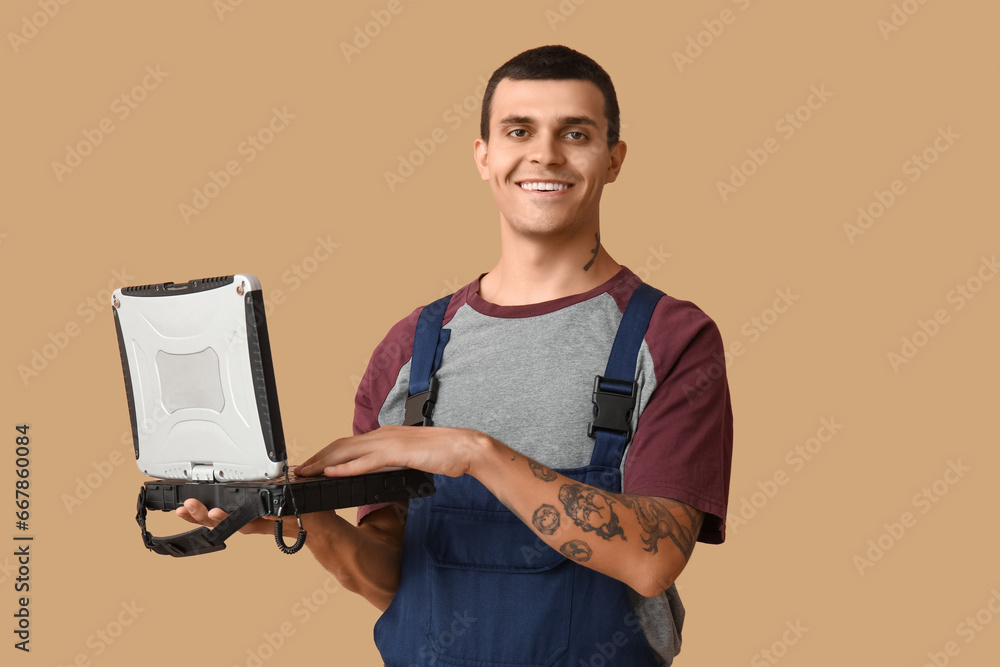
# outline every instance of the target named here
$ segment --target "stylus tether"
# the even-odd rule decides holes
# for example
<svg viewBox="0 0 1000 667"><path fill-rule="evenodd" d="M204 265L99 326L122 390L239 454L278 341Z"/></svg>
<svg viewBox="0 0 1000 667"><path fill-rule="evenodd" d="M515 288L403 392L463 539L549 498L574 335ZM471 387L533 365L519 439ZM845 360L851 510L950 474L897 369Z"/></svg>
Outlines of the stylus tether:
<svg viewBox="0 0 1000 667"><path fill-rule="evenodd" d="M290 547L284 542L283 533L283 523L282 516L284 505L278 510L274 530L275 541L279 549L286 554L293 554L298 552L304 544L306 538L307 532L303 527L301 517L296 504L295 497L291 489L287 464L285 467L285 498L291 498L292 506L299 528L299 533L295 543Z"/></svg>

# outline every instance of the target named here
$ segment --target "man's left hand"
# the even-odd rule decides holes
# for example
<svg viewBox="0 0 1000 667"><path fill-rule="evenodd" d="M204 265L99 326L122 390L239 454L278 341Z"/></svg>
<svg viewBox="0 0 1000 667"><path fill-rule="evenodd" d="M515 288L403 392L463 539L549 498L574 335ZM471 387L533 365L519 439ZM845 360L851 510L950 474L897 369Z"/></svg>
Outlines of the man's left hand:
<svg viewBox="0 0 1000 667"><path fill-rule="evenodd" d="M475 430L444 427L420 427L387 425L362 435L346 437L336 440L315 454L294 470L298 476L347 476L364 474L381 468L399 466L412 468L429 473L455 477L472 472L477 456L489 442L489 437Z"/></svg>

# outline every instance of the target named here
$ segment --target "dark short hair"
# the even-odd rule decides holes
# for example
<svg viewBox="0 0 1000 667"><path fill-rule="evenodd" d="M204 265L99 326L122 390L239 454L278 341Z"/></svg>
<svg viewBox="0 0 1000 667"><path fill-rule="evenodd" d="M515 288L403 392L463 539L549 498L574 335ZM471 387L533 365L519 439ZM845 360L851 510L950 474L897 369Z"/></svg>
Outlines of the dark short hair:
<svg viewBox="0 0 1000 667"><path fill-rule="evenodd" d="M609 75L598 63L589 57L565 46L551 45L534 48L521 53L504 64L493 73L486 87L482 105L480 130L481 138L488 142L492 100L496 87L503 79L520 80L581 80L593 82L603 95L605 103L605 113L608 123L607 140L609 148L617 144L620 137L620 111L614 87Z"/></svg>

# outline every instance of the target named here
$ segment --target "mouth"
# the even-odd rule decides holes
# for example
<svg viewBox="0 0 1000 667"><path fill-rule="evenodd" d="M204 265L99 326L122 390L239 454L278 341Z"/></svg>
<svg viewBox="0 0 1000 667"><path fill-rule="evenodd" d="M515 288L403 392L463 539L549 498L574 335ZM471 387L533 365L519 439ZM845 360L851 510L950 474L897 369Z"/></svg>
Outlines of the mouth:
<svg viewBox="0 0 1000 667"><path fill-rule="evenodd" d="M525 180L516 182L517 186L524 190L536 192L559 192L568 190L574 187L572 183L550 180Z"/></svg>

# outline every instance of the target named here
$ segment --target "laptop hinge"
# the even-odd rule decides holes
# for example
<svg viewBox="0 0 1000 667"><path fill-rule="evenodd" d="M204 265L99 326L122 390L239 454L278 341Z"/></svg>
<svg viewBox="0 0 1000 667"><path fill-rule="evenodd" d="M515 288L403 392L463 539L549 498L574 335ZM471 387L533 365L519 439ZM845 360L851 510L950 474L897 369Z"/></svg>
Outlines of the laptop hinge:
<svg viewBox="0 0 1000 667"><path fill-rule="evenodd" d="M212 464L192 464L191 473L191 479L195 481L214 481L214 469Z"/></svg>

